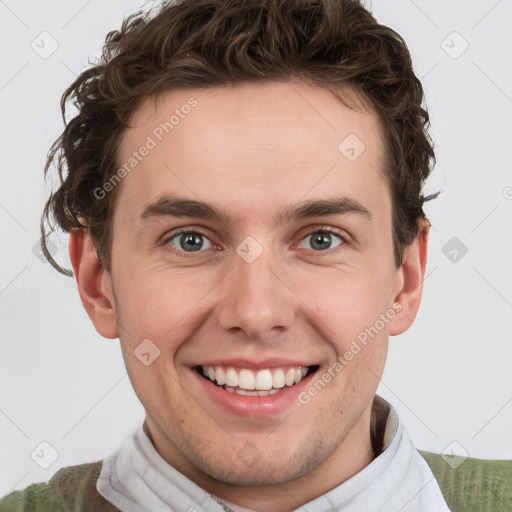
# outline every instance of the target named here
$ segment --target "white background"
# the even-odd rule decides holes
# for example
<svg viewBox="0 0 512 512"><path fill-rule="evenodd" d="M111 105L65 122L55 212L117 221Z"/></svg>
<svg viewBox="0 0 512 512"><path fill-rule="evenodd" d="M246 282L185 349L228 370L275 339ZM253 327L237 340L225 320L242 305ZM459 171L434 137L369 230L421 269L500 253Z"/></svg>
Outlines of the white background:
<svg viewBox="0 0 512 512"><path fill-rule="evenodd" d="M391 339L388 361L379 392L394 405L417 447L440 453L455 440L454 452L481 458L512 458L512 108L512 3L508 0L469 1L443 0L374 0L372 8L378 19L403 35L411 50L416 72L424 84L438 160L428 191L445 190L440 197L426 207L433 225L429 260L422 305L414 326L404 335ZM0 0L0 42L2 64L0 72L1 159L0 224L2 246L0 272L1 341L0 374L2 392L0 398L0 496L36 481L48 480L60 467L101 459L111 453L143 418L143 412L126 375L118 341L104 339L96 332L80 302L75 283L39 259L32 250L39 242L39 218L52 182L44 185L42 172L48 148L62 130L59 107L61 92L100 50L106 33L120 26L122 18L142 5L136 1L22 1ZM30 47L44 30L58 42L58 49L45 60ZM454 263L441 249L456 236L469 250ZM60 239L56 259L70 269L65 234ZM51 462L52 449L40 442L48 442L59 456L44 470L31 457L32 452L45 454L39 461ZM470 45L465 52L453 59L464 47L464 39Z"/></svg>

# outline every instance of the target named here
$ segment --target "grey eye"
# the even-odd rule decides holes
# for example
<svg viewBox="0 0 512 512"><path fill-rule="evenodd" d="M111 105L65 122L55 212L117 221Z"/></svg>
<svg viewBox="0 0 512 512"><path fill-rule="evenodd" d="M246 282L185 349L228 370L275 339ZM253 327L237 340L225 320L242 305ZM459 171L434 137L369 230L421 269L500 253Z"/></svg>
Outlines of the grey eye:
<svg viewBox="0 0 512 512"><path fill-rule="evenodd" d="M204 248L210 248L212 247L212 243L202 234L197 232L182 232L170 237L167 243L176 249L181 250L187 252L196 252ZM211 245L205 247L205 243Z"/></svg>
<svg viewBox="0 0 512 512"><path fill-rule="evenodd" d="M312 248L317 251L324 251L340 245L343 241L341 237L331 232L323 230L317 230L306 236L301 242L301 245L305 240L311 247L306 247L299 245L303 248ZM332 238L338 239L338 243Z"/></svg>

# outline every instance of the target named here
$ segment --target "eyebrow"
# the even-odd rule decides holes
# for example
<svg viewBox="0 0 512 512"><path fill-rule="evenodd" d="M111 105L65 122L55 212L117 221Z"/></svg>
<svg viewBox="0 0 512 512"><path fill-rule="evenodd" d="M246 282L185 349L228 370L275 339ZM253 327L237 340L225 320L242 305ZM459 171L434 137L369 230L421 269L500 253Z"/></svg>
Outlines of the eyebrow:
<svg viewBox="0 0 512 512"><path fill-rule="evenodd" d="M227 224L231 224L231 218L228 212L223 208L199 201L175 196L163 196L146 206L140 216L140 220L169 217L192 217L215 220ZM371 222L372 218L371 212L359 202L346 196L332 199L304 201L277 213L274 218L274 224L281 224L288 221L324 216L355 214L361 215Z"/></svg>

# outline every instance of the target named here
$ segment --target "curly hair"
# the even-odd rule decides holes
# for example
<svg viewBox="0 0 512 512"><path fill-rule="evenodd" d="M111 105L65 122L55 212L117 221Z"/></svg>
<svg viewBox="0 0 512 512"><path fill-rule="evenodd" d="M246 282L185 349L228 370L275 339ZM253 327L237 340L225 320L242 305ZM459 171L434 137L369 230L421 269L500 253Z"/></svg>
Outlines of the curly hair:
<svg viewBox="0 0 512 512"><path fill-rule="evenodd" d="M49 196L41 220L41 240L43 252L52 265L62 273L72 277L72 272L61 268L48 251L47 240L57 225L68 234L72 228L89 229L95 247L105 269L111 272L112 222L114 209L121 185L116 187L104 198L98 198L94 192L111 178L118 168L117 151L131 115L143 101L172 89L232 85L263 80L279 81L300 80L311 85L320 85L334 92L345 86L353 87L375 110L382 124L386 148L385 167L391 190L394 259L397 267L402 264L404 248L418 235L418 221L425 217L422 204L438 195L423 196L422 189L435 163L434 145L428 133L430 123L421 83L414 73L409 51L403 38L392 29L380 24L359 0L170 0L148 11L141 10L125 18L120 30L107 33L101 57L78 76L62 95L60 104L65 127L61 135L50 148L44 171L45 177L53 164L58 170L61 185ZM66 124L66 105L72 101L79 113ZM343 97L335 93L342 103L347 104Z"/></svg>

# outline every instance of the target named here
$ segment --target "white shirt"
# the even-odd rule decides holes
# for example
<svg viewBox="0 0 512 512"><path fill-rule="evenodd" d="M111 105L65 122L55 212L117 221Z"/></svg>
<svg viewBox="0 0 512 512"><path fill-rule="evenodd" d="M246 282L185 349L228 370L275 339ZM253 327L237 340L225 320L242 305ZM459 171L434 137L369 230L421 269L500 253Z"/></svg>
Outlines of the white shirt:
<svg viewBox="0 0 512 512"><path fill-rule="evenodd" d="M295 512L450 512L429 466L414 447L399 421L395 410L379 396L374 399L385 405L389 412L386 419L380 418L384 428L383 450L375 459L358 473L327 493L299 507ZM204 490L171 466L161 457L140 425L123 443L119 450L104 460L96 486L99 493L123 512L252 512L247 509L220 499Z"/></svg>

